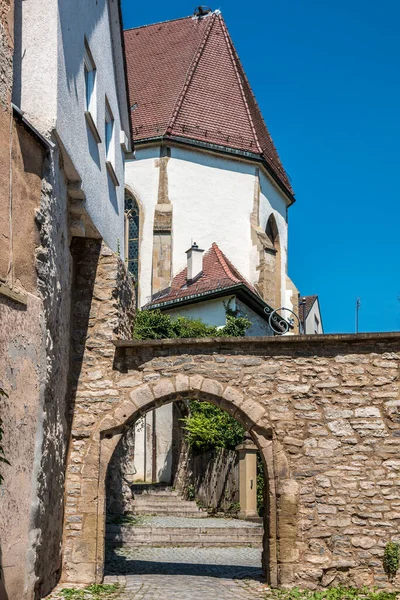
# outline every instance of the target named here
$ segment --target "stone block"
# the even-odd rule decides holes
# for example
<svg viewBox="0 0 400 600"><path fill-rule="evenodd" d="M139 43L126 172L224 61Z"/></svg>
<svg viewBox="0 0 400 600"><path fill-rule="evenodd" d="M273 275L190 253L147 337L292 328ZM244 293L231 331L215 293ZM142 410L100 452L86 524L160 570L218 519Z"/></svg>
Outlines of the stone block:
<svg viewBox="0 0 400 600"><path fill-rule="evenodd" d="M351 543L354 547L366 549L369 549L375 546L376 546L376 541L374 538L367 536L353 536L355 537L351 537Z"/></svg>
<svg viewBox="0 0 400 600"><path fill-rule="evenodd" d="M153 386L153 393L156 400L161 400L166 399L175 394L176 392L173 380L167 378L163 378L154 385Z"/></svg>
<svg viewBox="0 0 400 600"><path fill-rule="evenodd" d="M176 391L179 392L187 392L189 389L189 377L186 375L180 373L176 376L175 383Z"/></svg>
<svg viewBox="0 0 400 600"><path fill-rule="evenodd" d="M354 435L354 431L349 423L343 419L339 419L334 421L328 422L328 427L334 435L340 437L344 437Z"/></svg>
<svg viewBox="0 0 400 600"><path fill-rule="evenodd" d="M236 389L229 386L224 390L222 397L225 400L231 404L237 407L239 407L244 401L244 397L242 393Z"/></svg>
<svg viewBox="0 0 400 600"><path fill-rule="evenodd" d="M213 379L204 379L201 387L201 391L216 397L221 397L224 389L223 385L219 382Z"/></svg>
<svg viewBox="0 0 400 600"><path fill-rule="evenodd" d="M123 423L138 411L136 405L129 401L125 401L117 407L114 411L113 415L115 420L119 423Z"/></svg>
<svg viewBox="0 0 400 600"><path fill-rule="evenodd" d="M154 396L150 386L147 384L143 384L130 392L130 398L139 411L146 411L154 402Z"/></svg>
<svg viewBox="0 0 400 600"><path fill-rule="evenodd" d="M378 407L374 406L369 406L371 407L356 408L355 411L355 417L381 417L380 411Z"/></svg>
<svg viewBox="0 0 400 600"><path fill-rule="evenodd" d="M203 381L203 376L199 375L193 375L195 376L190 376L189 381L189 389L197 392L201 390L201 388Z"/></svg>

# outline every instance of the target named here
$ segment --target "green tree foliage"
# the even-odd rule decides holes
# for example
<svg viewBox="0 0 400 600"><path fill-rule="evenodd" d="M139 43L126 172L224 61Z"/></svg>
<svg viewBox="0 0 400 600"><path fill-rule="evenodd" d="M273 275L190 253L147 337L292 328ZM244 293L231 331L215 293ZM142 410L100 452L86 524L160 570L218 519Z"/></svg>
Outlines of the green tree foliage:
<svg viewBox="0 0 400 600"><path fill-rule="evenodd" d="M211 403L195 400L189 401L189 415L183 420L186 437L192 450L198 454L218 448L222 448L234 450L236 446L242 442L244 438L245 431L241 424L239 423L226 412Z"/></svg>
<svg viewBox="0 0 400 600"><path fill-rule="evenodd" d="M182 338L229 337L239 337L244 336L246 331L251 325L250 321L246 318L226 313L226 325L220 328L213 326L207 325L199 319L194 319L183 317L178 317L174 319L169 315L159 310L149 311L146 310L137 312L133 334L133 338L138 340L153 339Z"/></svg>
<svg viewBox="0 0 400 600"><path fill-rule="evenodd" d="M388 542L385 548L383 562L384 569L390 581L394 579L399 568L400 560L400 544L395 542Z"/></svg>

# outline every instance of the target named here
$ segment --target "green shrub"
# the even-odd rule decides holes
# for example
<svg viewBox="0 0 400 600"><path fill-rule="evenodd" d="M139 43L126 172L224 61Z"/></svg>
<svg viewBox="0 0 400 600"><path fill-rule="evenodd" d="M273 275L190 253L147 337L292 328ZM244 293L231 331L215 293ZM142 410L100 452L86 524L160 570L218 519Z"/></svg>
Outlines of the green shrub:
<svg viewBox="0 0 400 600"><path fill-rule="evenodd" d="M193 319L185 317L178 317L174 319L169 315L159 310L150 311L149 310L137 311L133 334L133 338L138 340L153 339L182 338L228 337L239 337L244 336L246 331L251 325L250 321L246 318L232 315L227 313L226 318L226 325L220 328L206 324L199 319Z"/></svg>
<svg viewBox="0 0 400 600"><path fill-rule="evenodd" d="M60 593L65 600L110 600L115 598L117 593L121 590L119 584L94 584L82 589L72 588L64 588Z"/></svg>
<svg viewBox="0 0 400 600"><path fill-rule="evenodd" d="M265 596L265 600L353 600L396 600L396 592L392 592L376 591L376 589L370 589L366 587L361 588L345 587L339 586L315 591L309 590L303 590L297 587L287 590L270 590Z"/></svg>
<svg viewBox="0 0 400 600"><path fill-rule="evenodd" d="M391 582L394 578L399 568L400 558L400 545L395 542L390 542L386 544L384 553L383 562L384 570Z"/></svg>
<svg viewBox="0 0 400 600"><path fill-rule="evenodd" d="M211 450L218 448L223 448L232 450L243 441L245 431L241 424L238 422L226 412L210 403L196 400L189 401L189 415L182 420L184 424L185 436L190 446L194 452L199 454Z"/></svg>

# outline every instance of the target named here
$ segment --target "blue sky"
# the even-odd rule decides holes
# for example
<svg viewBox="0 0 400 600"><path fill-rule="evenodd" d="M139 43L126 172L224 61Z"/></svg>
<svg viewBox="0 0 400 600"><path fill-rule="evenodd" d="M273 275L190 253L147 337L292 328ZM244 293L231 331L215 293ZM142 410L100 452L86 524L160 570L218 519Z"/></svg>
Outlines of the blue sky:
<svg viewBox="0 0 400 600"><path fill-rule="evenodd" d="M354 332L356 296L361 298L360 331L400 330L400 188L398 178L400 170L400 48L398 36L400 24L400 3L396 0L336 0L330 3L319 0L294 0L237 2L226 0L210 7L220 8L284 165L291 178L297 201L289 210L289 274L304 295L319 293L325 332ZM195 5L180 0L143 2L122 0L125 28L186 16L192 13Z"/></svg>

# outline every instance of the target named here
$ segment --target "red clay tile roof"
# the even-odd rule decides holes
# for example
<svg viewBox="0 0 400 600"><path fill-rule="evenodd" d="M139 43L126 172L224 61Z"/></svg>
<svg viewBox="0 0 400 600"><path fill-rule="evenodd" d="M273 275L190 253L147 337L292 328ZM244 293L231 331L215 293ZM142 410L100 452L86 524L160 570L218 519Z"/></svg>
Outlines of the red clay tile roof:
<svg viewBox="0 0 400 600"><path fill-rule="evenodd" d="M130 97L136 107L132 112L132 124L135 141L164 136L192 139L258 155L262 159L286 193L293 199L293 190L264 121L220 12L216 11L201 19L192 17L136 28L125 31L125 41Z"/></svg>
<svg viewBox="0 0 400 600"><path fill-rule="evenodd" d="M176 301L182 301L191 297L201 296L203 294L225 290L241 284L248 288L249 291L254 294L262 300L255 289L236 269L219 248L217 244L213 243L210 249L204 254L203 261L203 270L202 275L189 284L187 282L187 270L186 268L173 278L171 286L164 291L157 294L152 301L145 305L145 309Z"/></svg>
<svg viewBox="0 0 400 600"><path fill-rule="evenodd" d="M304 319L304 304L302 304L303 299L305 299L305 317L306 319L315 301L317 300L318 296L316 295L312 295L308 296L302 296L299 300L299 317L302 322Z"/></svg>

